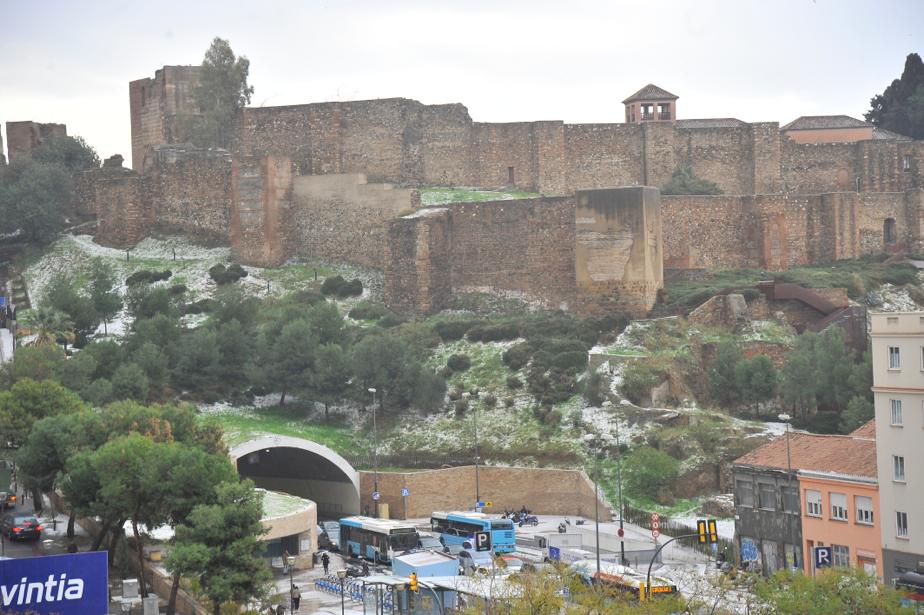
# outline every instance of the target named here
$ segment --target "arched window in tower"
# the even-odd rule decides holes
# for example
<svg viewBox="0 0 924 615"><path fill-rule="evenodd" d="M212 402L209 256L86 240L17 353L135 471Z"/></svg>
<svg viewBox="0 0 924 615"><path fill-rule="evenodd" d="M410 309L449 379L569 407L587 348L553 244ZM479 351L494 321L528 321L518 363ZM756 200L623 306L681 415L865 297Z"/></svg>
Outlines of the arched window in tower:
<svg viewBox="0 0 924 615"><path fill-rule="evenodd" d="M884 221L883 228L884 243L887 245L895 243L897 239L896 223L894 218L888 218Z"/></svg>

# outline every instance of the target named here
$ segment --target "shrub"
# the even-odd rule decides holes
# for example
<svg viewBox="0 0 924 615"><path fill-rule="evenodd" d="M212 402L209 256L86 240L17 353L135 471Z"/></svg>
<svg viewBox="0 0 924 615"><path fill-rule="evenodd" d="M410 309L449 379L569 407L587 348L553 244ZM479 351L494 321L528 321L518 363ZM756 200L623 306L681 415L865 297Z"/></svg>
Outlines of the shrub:
<svg viewBox="0 0 924 615"><path fill-rule="evenodd" d="M213 311L217 307L217 303L213 299L207 298L206 299L202 299L184 306L182 310L184 314L193 314L208 313Z"/></svg>
<svg viewBox="0 0 924 615"><path fill-rule="evenodd" d="M532 352L530 344L526 343L520 343L512 346L505 351L502 356L502 360L505 365L512 370L517 370L525 366L529 362Z"/></svg>
<svg viewBox="0 0 924 615"><path fill-rule="evenodd" d="M506 383L508 388L512 390L516 390L522 388L523 384L521 380L515 376L508 376Z"/></svg>
<svg viewBox="0 0 924 615"><path fill-rule="evenodd" d="M471 341L482 342L486 342L503 341L517 339L520 335L519 327L516 323L510 322L491 325L485 325L473 327L468 331L467 336Z"/></svg>
<svg viewBox="0 0 924 615"><path fill-rule="evenodd" d="M383 317L379 319L378 324L381 327L386 328L390 328L398 326L406 322L405 318L393 312L388 311Z"/></svg>
<svg viewBox="0 0 924 615"><path fill-rule="evenodd" d="M515 399L512 397L508 396L504 398L504 403L505 407L509 408L513 407L515 403Z"/></svg>
<svg viewBox="0 0 924 615"><path fill-rule="evenodd" d="M623 376L622 391L625 396L634 403L641 404L649 397L651 390L661 382L663 375L660 371L645 363L636 361L628 366L625 370Z"/></svg>
<svg viewBox="0 0 924 615"><path fill-rule="evenodd" d="M454 354L447 359L447 367L455 372L463 372L469 369L471 365L471 360L466 354Z"/></svg>
<svg viewBox="0 0 924 615"><path fill-rule="evenodd" d="M448 320L438 322L433 325L433 329L439 336L442 341L449 342L462 339L471 328L482 325L484 321L472 320Z"/></svg>
<svg viewBox="0 0 924 615"><path fill-rule="evenodd" d="M483 399L484 406L491 408L495 407L497 403L497 399L495 395L491 394L487 394Z"/></svg>
<svg viewBox="0 0 924 615"><path fill-rule="evenodd" d="M661 193L667 195L715 195L722 194L722 190L714 182L700 178L694 174L691 168L687 165L682 165L675 170L670 181L662 187Z"/></svg>
<svg viewBox="0 0 924 615"><path fill-rule="evenodd" d="M227 267L220 263L213 266L209 269L209 275L217 285L223 285L233 283L248 275L246 271L239 264L235 263Z"/></svg>
<svg viewBox="0 0 924 615"><path fill-rule="evenodd" d="M159 281L168 279L172 276L172 272L168 270L161 271L139 270L130 275L126 280L126 285L130 286L138 284L150 284Z"/></svg>
<svg viewBox="0 0 924 615"><path fill-rule="evenodd" d="M447 366L443 366L437 371L438 375L445 379L449 379L454 373L452 369Z"/></svg>
<svg viewBox="0 0 924 615"><path fill-rule="evenodd" d="M449 390L448 394L447 394L450 401L456 401L462 398L462 392L460 388L456 387Z"/></svg>
<svg viewBox="0 0 924 615"><path fill-rule="evenodd" d="M349 317L358 320L377 320L385 316L388 312L387 308L382 303L376 303L363 301L356 304L348 313Z"/></svg>
<svg viewBox="0 0 924 615"><path fill-rule="evenodd" d="M338 291L347 281L340 275L333 276L325 278L321 286L321 293L326 296L331 295L336 295Z"/></svg>
<svg viewBox="0 0 924 615"><path fill-rule="evenodd" d="M660 489L669 485L676 479L679 473L680 463L669 455L652 447L643 446L636 449L626 456L624 464L626 485L631 494L652 497L656 497Z"/></svg>
<svg viewBox="0 0 924 615"><path fill-rule="evenodd" d="M468 400L464 399L459 399L454 402L454 409L455 413L459 416L463 415L467 410L469 405Z"/></svg>
<svg viewBox="0 0 924 615"><path fill-rule="evenodd" d="M363 285L360 279L353 279L341 285L336 292L337 297L342 298L346 298L356 296L361 296L363 292Z"/></svg>
<svg viewBox="0 0 924 615"><path fill-rule="evenodd" d="M315 290L307 289L299 291L294 294L294 300L298 303L312 306L325 300L324 296Z"/></svg>
<svg viewBox="0 0 924 615"><path fill-rule="evenodd" d="M573 369L582 370L586 367L588 360L588 354L584 351L570 351L557 354L552 358L552 363L555 368L562 370L569 370Z"/></svg>
<svg viewBox="0 0 924 615"><path fill-rule="evenodd" d="M170 287L168 291L172 296L176 296L184 294L188 289L185 284L177 284Z"/></svg>

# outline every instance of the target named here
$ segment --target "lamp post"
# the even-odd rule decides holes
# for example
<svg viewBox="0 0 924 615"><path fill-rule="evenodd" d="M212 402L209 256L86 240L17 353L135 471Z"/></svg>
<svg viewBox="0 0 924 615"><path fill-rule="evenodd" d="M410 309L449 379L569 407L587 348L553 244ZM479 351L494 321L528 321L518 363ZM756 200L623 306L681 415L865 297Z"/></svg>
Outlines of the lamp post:
<svg viewBox="0 0 924 615"><path fill-rule="evenodd" d="M478 404L476 401L473 414L474 430L475 460L475 469L476 509L480 512L480 504L481 500L480 495L479 467L480 463L480 456L478 434Z"/></svg>
<svg viewBox="0 0 924 615"><path fill-rule="evenodd" d="M595 520L596 560L596 570L598 574L601 572L600 557L599 515L599 498L598 475L598 454L596 437L592 434L586 434L584 437L585 441L592 446L594 458L594 479L595 499L594 514Z"/></svg>
<svg viewBox="0 0 924 615"><path fill-rule="evenodd" d="M625 556L624 533L624 513L625 509L623 501L621 477L621 462L622 452L620 447L619 432L619 418L617 415L616 420L616 427L617 471L617 480L619 511L619 526L620 548L620 562L624 567L628 564ZM607 409L612 405L609 400L605 400L602 405Z"/></svg>
<svg viewBox="0 0 924 615"><path fill-rule="evenodd" d="M376 413L376 396L377 388L371 387L367 389L372 395L373 439L373 455L374 477L374 492L378 494L378 474L377 451L377 436ZM378 499L374 499L374 515L377 519L379 515Z"/></svg>
<svg viewBox="0 0 924 615"><path fill-rule="evenodd" d="M777 418L786 424L786 439L787 461L787 497L792 498L792 469L790 439L790 424L791 416L785 413L780 413ZM788 512L787 522L790 532L790 537L792 541L793 555L793 569L798 568L798 563L797 548L801 548L801 544L797 546L795 533L793 525L793 514L797 511L786 511L787 506L784 497L784 511Z"/></svg>
<svg viewBox="0 0 924 615"><path fill-rule="evenodd" d="M338 569L336 574L340 581L341 605L341 615L345 615L344 587L345 579L347 575L347 569Z"/></svg>

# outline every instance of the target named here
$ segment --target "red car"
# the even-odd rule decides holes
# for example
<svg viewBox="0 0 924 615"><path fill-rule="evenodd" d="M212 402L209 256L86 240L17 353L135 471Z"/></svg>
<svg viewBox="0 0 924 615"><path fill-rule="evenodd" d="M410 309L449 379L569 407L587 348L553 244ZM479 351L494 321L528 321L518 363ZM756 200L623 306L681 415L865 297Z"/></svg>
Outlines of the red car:
<svg viewBox="0 0 924 615"><path fill-rule="evenodd" d="M5 516L0 523L0 529L7 538L12 541L17 540L37 540L41 538L41 533L42 527L34 516L18 514L14 514Z"/></svg>

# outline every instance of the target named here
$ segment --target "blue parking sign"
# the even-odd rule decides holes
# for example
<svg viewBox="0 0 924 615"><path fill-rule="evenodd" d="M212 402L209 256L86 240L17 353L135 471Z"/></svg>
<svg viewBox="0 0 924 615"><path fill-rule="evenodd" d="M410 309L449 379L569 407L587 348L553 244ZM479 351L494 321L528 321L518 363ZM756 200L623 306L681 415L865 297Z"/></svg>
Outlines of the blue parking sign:
<svg viewBox="0 0 924 615"><path fill-rule="evenodd" d="M408 497L409 495L409 490L407 487L403 487L401 491L401 495L404 497Z"/></svg>
<svg viewBox="0 0 924 615"><path fill-rule="evenodd" d="M831 546L818 546L813 547L814 561L815 569L830 567L833 565L832 550Z"/></svg>

